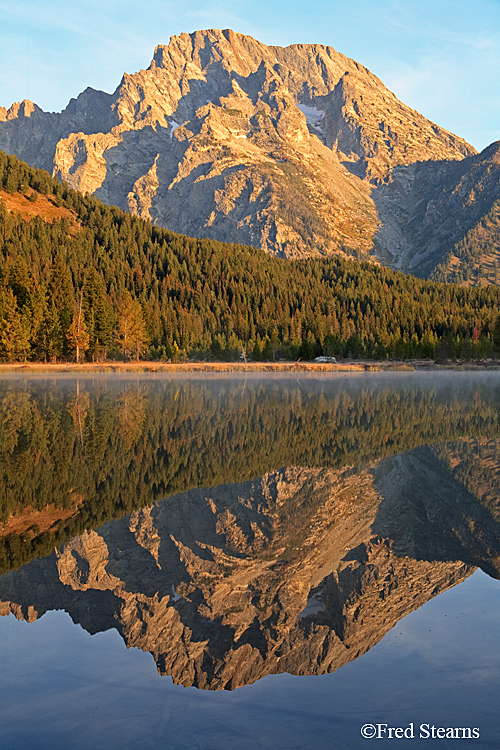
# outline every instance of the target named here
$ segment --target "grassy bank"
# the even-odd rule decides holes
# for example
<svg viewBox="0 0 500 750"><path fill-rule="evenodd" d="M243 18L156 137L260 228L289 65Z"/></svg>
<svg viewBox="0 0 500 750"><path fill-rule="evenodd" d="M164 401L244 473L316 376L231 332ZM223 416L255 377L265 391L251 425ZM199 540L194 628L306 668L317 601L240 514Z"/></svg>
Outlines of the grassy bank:
<svg viewBox="0 0 500 750"><path fill-rule="evenodd" d="M251 372L263 373L270 372L312 372L378 372L432 370L500 370L500 360L456 361L411 360L397 361L379 361L348 360L337 363L293 362L246 362L196 362L168 363L151 361L84 363L11 363L0 364L0 373L91 373L95 372L108 373L132 372L171 373L194 372L236 372L240 373Z"/></svg>

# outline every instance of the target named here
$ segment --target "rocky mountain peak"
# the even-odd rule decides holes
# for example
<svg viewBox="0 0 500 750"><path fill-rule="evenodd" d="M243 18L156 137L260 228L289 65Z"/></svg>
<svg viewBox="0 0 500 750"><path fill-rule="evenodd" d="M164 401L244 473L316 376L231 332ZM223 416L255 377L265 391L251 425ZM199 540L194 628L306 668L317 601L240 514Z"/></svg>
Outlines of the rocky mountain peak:
<svg viewBox="0 0 500 750"><path fill-rule="evenodd" d="M150 69L157 68L171 70L173 66L177 68L177 72L194 69L206 75L214 65L222 64L229 69L240 75L247 76L258 68L263 58L272 56L266 46L249 36L236 33L229 29L224 30L211 29L203 31L197 31L191 34L184 33L178 36L172 36L168 46L160 45L156 48Z"/></svg>
<svg viewBox="0 0 500 750"><path fill-rule="evenodd" d="M43 112L36 104L26 99L21 102L17 102L12 104L8 110L4 107L0 107L0 122L4 122L21 118L28 118Z"/></svg>

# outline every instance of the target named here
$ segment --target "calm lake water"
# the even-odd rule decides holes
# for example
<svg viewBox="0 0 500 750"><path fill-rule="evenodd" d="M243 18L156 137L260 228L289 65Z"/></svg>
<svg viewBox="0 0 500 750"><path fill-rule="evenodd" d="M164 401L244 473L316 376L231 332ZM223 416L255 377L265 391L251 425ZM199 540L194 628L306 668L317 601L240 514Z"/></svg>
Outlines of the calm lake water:
<svg viewBox="0 0 500 750"><path fill-rule="evenodd" d="M499 748L500 625L500 373L433 373L384 375L193 377L123 376L0 378L0 728L2 748L180 748L268 750L389 747Z"/></svg>

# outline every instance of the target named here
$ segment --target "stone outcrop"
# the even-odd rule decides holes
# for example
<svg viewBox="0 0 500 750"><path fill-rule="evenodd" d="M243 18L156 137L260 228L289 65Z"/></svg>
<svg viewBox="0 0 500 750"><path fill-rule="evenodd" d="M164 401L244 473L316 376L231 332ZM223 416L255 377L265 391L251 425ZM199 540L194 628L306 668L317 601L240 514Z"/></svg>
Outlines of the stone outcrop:
<svg viewBox="0 0 500 750"><path fill-rule="evenodd" d="M271 253L289 257L328 254L356 255L427 276L491 205L500 191L496 165L490 180L497 187L469 213L456 200L457 180L467 186L477 171L476 151L464 141L434 124L399 101L368 69L330 48L319 45L266 46L250 37L229 31L208 30L172 37L169 45L157 47L149 68L124 77L113 95L87 88L60 113L45 113L29 101L0 110L0 148L53 173L73 187L181 233L260 246Z"/></svg>
<svg viewBox="0 0 500 750"><path fill-rule="evenodd" d="M444 459L426 447L383 461L364 471L288 467L253 481L185 492L75 539L61 551L0 578L0 612L33 621L52 608L63 608L90 633L116 627L128 645L152 652L160 672L171 675L176 683L210 689L232 689L271 673L320 674L333 671L373 647L399 619L445 589L461 581L479 566L496 577L500 568L500 527L487 509L451 475ZM455 450L448 445L446 452L456 466Z"/></svg>

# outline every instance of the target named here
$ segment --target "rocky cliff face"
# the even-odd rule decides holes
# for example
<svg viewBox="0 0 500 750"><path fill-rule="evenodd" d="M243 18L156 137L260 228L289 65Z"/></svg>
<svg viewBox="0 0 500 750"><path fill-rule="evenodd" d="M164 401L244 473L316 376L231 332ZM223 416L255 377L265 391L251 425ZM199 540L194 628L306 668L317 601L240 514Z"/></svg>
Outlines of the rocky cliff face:
<svg viewBox="0 0 500 750"><path fill-rule="evenodd" d="M185 234L255 245L285 257L333 253L369 258L418 273L429 274L459 238L471 229L487 203L490 208L497 192L477 204L476 211L462 211L457 184L469 184L468 170L478 170L473 148L401 103L370 71L327 46L295 45L285 48L265 46L250 37L227 31L207 30L172 38L169 45L157 47L149 69L125 76L112 96L89 88L59 114L47 114L28 101L0 111L0 148L65 179L71 186ZM443 228L440 218L451 209L454 215Z"/></svg>
<svg viewBox="0 0 500 750"><path fill-rule="evenodd" d="M487 216L500 202L500 141L491 145L480 154L458 161L430 161L395 167L391 174L391 179L380 185L373 193L381 224L375 238L388 265L422 276L436 276L436 269L441 265L439 279L462 282L470 280L470 273L482 263L488 265L474 280L486 279L492 283L499 283L500 279L493 271L493 267L500 259L498 248L500 233L498 222ZM479 237L474 257L461 257L460 246L472 231L484 224L484 234Z"/></svg>
<svg viewBox="0 0 500 750"><path fill-rule="evenodd" d="M211 689L232 689L271 673L318 674L330 672L373 647L399 619L445 589L463 580L478 565L497 576L500 568L500 529L488 511L454 478L434 451L424 448L386 460L365 471L287 468L249 482L183 493L74 540L61 551L0 578L0 611L33 621L51 608L64 608L91 633L115 626L128 645L152 652L161 673L171 674L176 683Z"/></svg>

